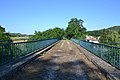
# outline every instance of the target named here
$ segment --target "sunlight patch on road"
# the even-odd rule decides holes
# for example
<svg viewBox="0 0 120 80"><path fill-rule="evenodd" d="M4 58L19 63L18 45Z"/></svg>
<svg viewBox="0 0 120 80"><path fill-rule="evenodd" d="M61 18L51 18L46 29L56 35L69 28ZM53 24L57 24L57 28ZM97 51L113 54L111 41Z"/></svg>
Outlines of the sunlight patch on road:
<svg viewBox="0 0 120 80"><path fill-rule="evenodd" d="M53 56L54 56L58 57L62 55L60 54L54 54Z"/></svg>
<svg viewBox="0 0 120 80"><path fill-rule="evenodd" d="M79 54L84 54L80 52Z"/></svg>
<svg viewBox="0 0 120 80"><path fill-rule="evenodd" d="M67 40L67 44L70 45L70 44Z"/></svg>
<svg viewBox="0 0 120 80"><path fill-rule="evenodd" d="M67 42L69 50L72 50L72 47L70 46L70 42Z"/></svg>
<svg viewBox="0 0 120 80"><path fill-rule="evenodd" d="M63 51L59 49L60 50L56 50L59 52Z"/></svg>
<svg viewBox="0 0 120 80"><path fill-rule="evenodd" d="M65 42L62 42L61 46L59 47L62 48L63 48L63 46Z"/></svg>
<svg viewBox="0 0 120 80"><path fill-rule="evenodd" d="M69 49L69 50L73 50L70 46Z"/></svg>

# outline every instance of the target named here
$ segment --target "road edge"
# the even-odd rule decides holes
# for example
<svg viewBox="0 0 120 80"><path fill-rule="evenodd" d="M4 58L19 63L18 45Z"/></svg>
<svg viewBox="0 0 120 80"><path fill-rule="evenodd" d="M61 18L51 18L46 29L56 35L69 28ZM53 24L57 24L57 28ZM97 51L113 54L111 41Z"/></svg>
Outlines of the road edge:
<svg viewBox="0 0 120 80"><path fill-rule="evenodd" d="M40 53L42 53L48 50L57 44L60 40L51 45L39 51L32 53L29 54L31 55L25 56L25 57L18 60L14 62L12 62L3 66L0 67L0 80L5 80L9 79L7 78L14 75L13 74L19 70L32 60L36 58L42 54Z"/></svg>
<svg viewBox="0 0 120 80"><path fill-rule="evenodd" d="M83 52L84 54L88 59L90 61L97 67L100 69L100 70L105 76L108 80L120 80L120 70L117 69L106 62L93 54L84 48L77 44L73 42L75 46L76 45L77 46L79 50Z"/></svg>

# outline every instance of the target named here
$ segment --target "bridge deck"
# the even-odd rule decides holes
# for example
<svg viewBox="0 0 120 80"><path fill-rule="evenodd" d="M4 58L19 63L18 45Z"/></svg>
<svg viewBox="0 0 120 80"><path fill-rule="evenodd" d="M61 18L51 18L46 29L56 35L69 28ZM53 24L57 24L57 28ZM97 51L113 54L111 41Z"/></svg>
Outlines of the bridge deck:
<svg viewBox="0 0 120 80"><path fill-rule="evenodd" d="M48 51L41 56L32 61L15 74L14 75L10 80L89 80L106 80L106 79L102 73L98 70L98 68L93 65L84 55L71 41L66 40L62 40L56 45Z"/></svg>

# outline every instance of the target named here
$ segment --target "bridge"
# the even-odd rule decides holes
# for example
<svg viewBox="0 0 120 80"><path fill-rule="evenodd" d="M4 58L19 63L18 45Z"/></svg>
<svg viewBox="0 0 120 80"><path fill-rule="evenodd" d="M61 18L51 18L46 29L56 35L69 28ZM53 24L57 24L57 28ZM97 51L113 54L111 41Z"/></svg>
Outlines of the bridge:
<svg viewBox="0 0 120 80"><path fill-rule="evenodd" d="M120 54L120 48L115 47L106 45L104 44L92 43L80 40L74 39L69 40L51 39L47 39L43 40L38 40L23 42L14 43L10 43L0 44L0 80L120 80Z"/></svg>

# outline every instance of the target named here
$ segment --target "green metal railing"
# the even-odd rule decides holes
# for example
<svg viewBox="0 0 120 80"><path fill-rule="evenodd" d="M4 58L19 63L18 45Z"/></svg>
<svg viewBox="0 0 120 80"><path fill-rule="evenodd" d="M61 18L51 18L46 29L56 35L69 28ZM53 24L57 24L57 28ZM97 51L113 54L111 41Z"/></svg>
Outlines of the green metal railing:
<svg viewBox="0 0 120 80"><path fill-rule="evenodd" d="M83 40L71 39L73 41L86 49L91 52L95 55L109 63L115 67L119 69L120 69L120 48L114 46L110 46L105 44L96 43L88 42Z"/></svg>
<svg viewBox="0 0 120 80"><path fill-rule="evenodd" d="M46 39L42 40L37 40L26 42L12 43L0 44L0 65L1 65L5 64L9 62L17 59L25 56L26 55L36 51L39 50L43 49L54 43L58 41L60 39Z"/></svg>

